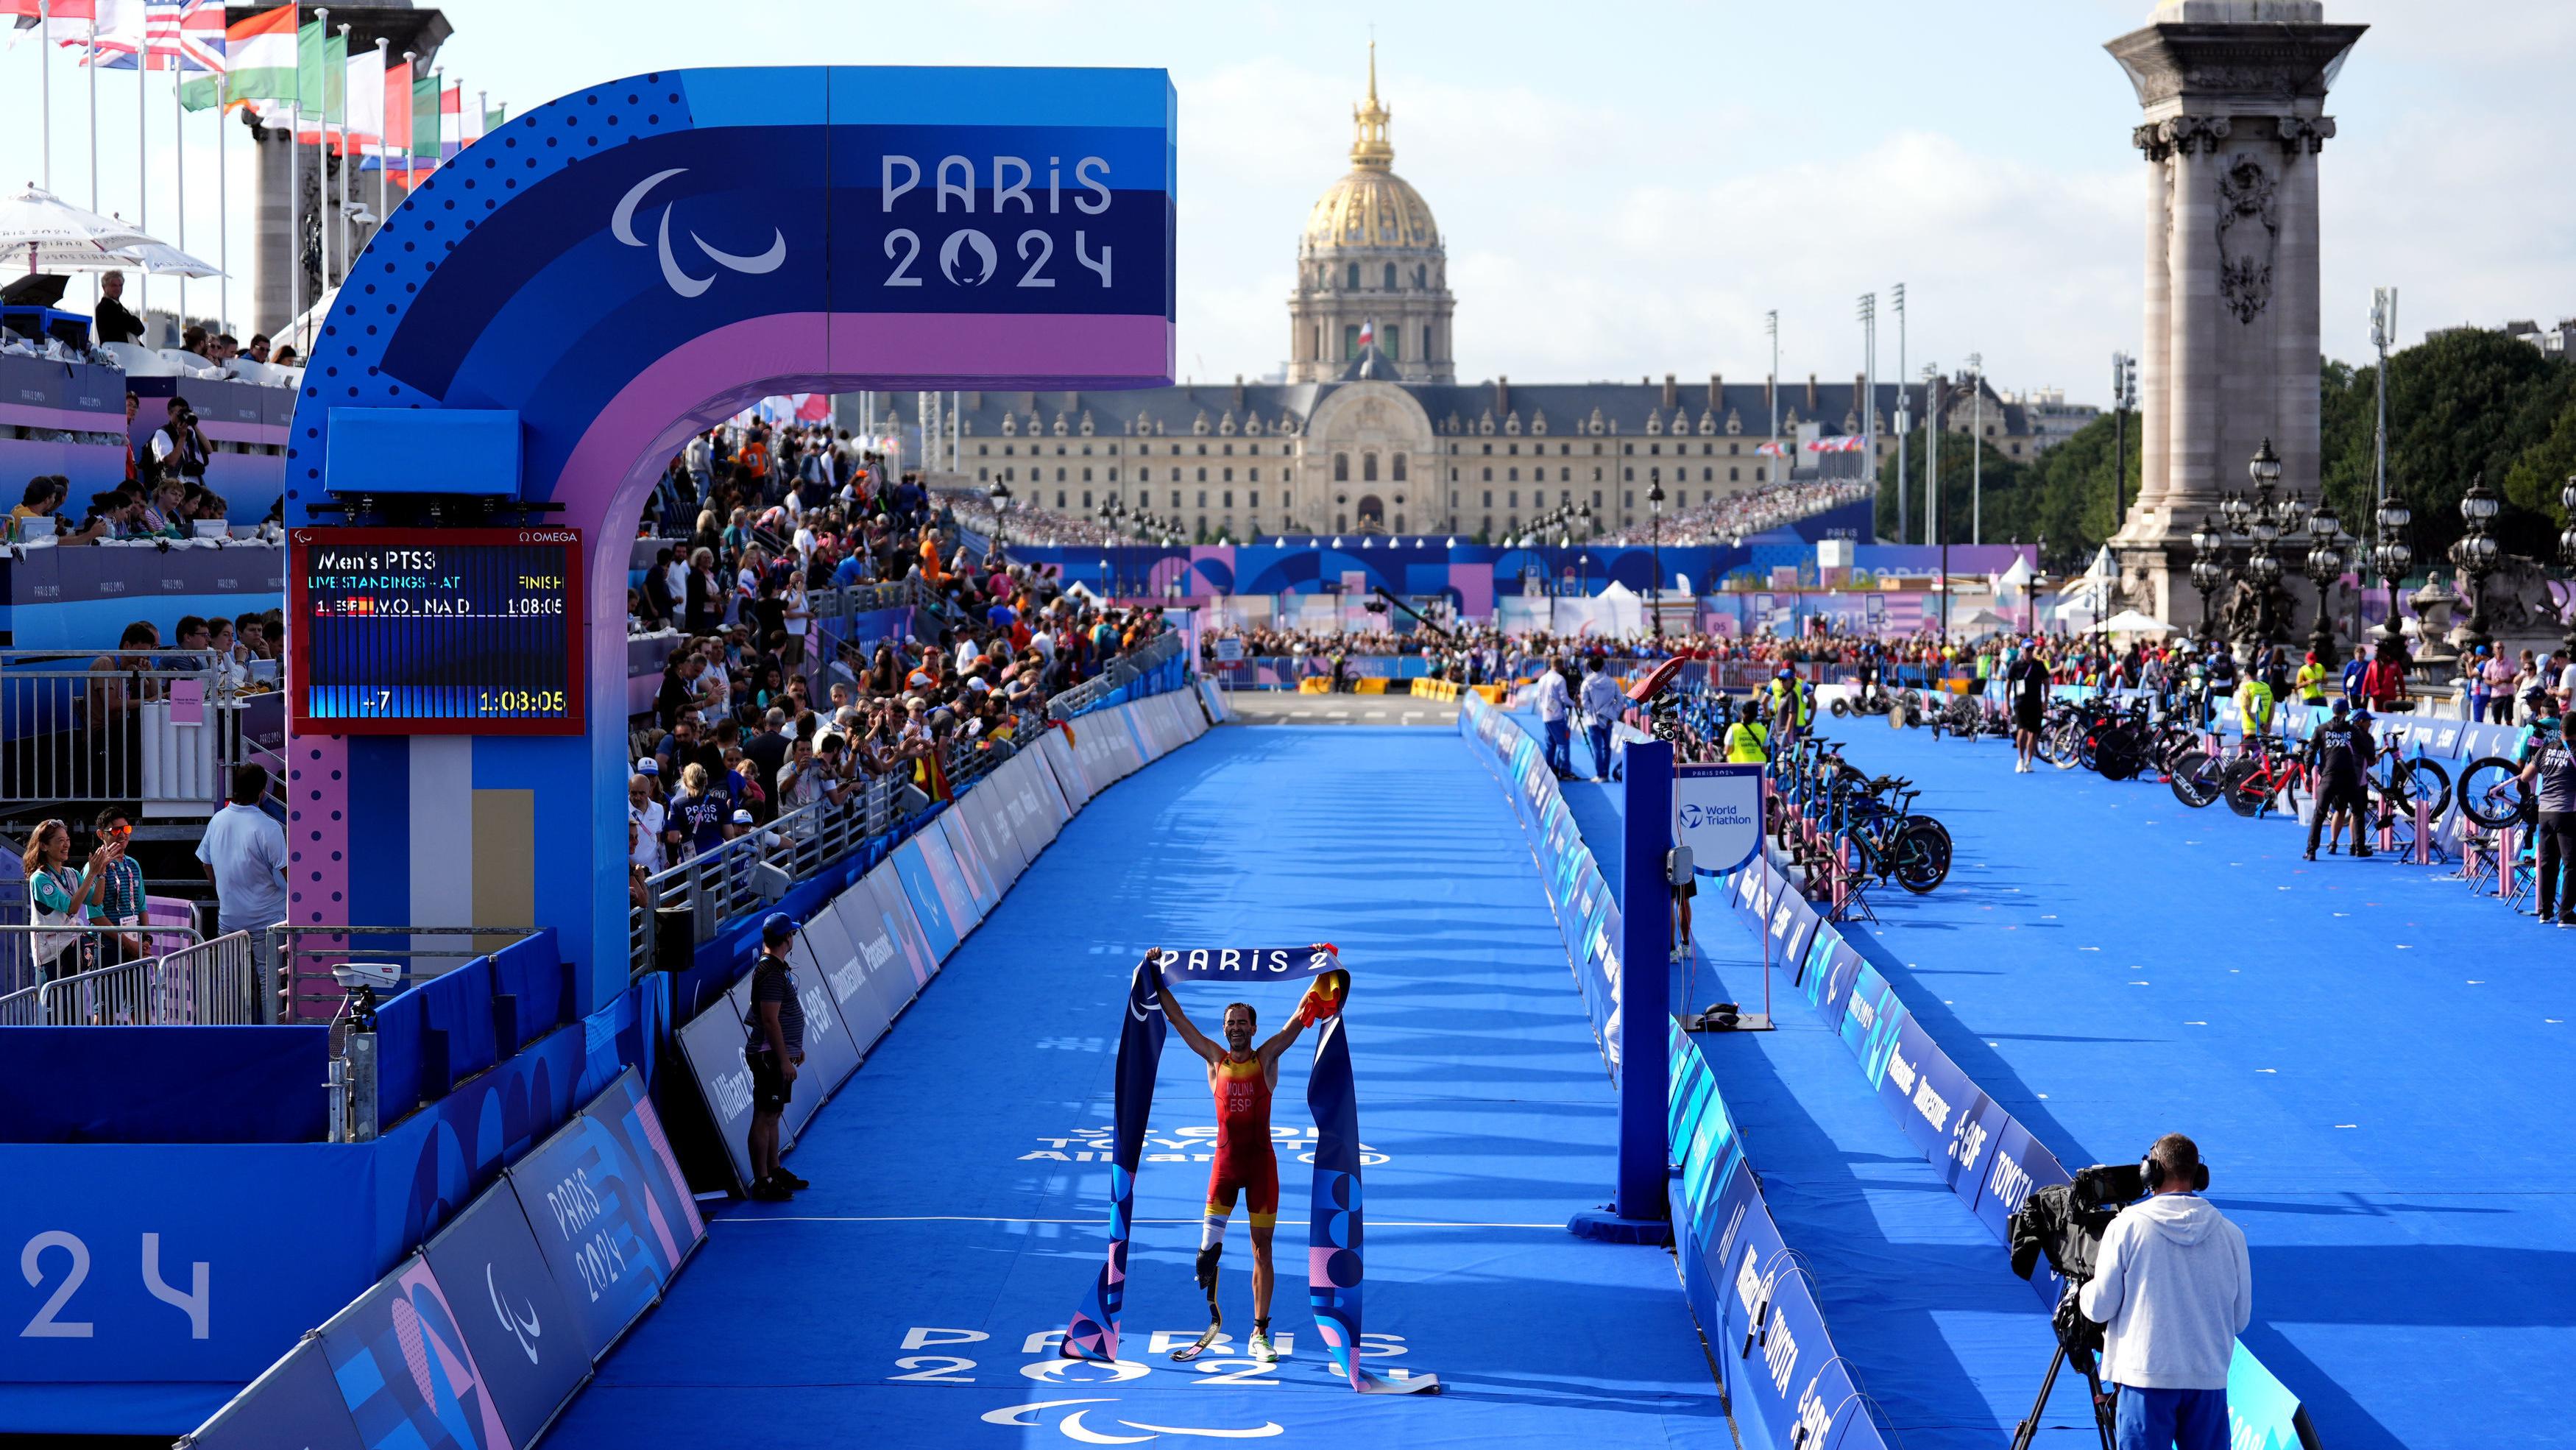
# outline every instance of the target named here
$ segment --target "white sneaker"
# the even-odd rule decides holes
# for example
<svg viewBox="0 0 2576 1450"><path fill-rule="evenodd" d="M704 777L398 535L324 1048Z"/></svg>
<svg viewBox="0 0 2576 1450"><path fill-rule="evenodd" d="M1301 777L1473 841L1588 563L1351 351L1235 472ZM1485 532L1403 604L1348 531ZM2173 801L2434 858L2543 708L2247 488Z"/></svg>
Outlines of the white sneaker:
<svg viewBox="0 0 2576 1450"><path fill-rule="evenodd" d="M1254 1359L1266 1364L1277 1362L1278 1356L1266 1333L1256 1329L1249 1338L1247 1344L1247 1353Z"/></svg>

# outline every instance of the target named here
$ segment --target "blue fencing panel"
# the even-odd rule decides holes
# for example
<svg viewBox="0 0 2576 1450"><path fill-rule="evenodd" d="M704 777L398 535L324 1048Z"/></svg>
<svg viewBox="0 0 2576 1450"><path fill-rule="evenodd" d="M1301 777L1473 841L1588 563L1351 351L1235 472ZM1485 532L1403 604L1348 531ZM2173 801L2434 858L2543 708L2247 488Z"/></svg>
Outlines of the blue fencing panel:
<svg viewBox="0 0 2576 1450"><path fill-rule="evenodd" d="M320 1339L342 1399L365 1444L377 1447L419 1447L424 1450L472 1450L510 1442L482 1368L462 1330L456 1304L425 1260L416 1254L324 1325ZM481 1308L474 1298L462 1303Z"/></svg>
<svg viewBox="0 0 2576 1450"><path fill-rule="evenodd" d="M480 956L416 989L423 998L423 1097L444 1096L453 1084L491 1067L501 1056L493 1019L494 973L491 958ZM439 1076L443 1060L445 1077Z"/></svg>
<svg viewBox="0 0 2576 1450"><path fill-rule="evenodd" d="M508 1051L544 1035L567 1020L570 973L561 958L554 929L549 927L496 953L492 957L495 991L517 999L517 1041L503 1045Z"/></svg>
<svg viewBox="0 0 2576 1450"><path fill-rule="evenodd" d="M327 1131L327 1102L320 1088L329 1054L327 1026L104 1027L0 1027L0 1137L16 1143L318 1143ZM116 1063L115 1071L98 1071L100 1063Z"/></svg>
<svg viewBox="0 0 2576 1450"><path fill-rule="evenodd" d="M289 1446L302 1450L367 1450L342 1399L320 1339L304 1340L191 1435L192 1450L269 1450Z"/></svg>
<svg viewBox="0 0 2576 1450"><path fill-rule="evenodd" d="M467 1301L460 1325L467 1348L482 1371L481 1382L515 1445L529 1445L590 1375L591 1361L571 1329L573 1318L569 1302L550 1272L516 1194L505 1186L483 1194L421 1250L440 1283L452 1287Z"/></svg>

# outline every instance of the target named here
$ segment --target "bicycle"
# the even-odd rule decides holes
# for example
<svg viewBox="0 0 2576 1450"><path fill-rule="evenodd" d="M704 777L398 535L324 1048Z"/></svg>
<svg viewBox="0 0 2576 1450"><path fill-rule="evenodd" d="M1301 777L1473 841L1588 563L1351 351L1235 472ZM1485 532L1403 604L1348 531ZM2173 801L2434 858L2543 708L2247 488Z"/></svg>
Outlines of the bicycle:
<svg viewBox="0 0 2576 1450"><path fill-rule="evenodd" d="M2459 784L2461 809L2469 819L2490 830L2517 825L2528 827L2538 824L2538 798L2521 780L2522 763L2499 756L2486 756L2471 762L2464 770Z"/></svg>
<svg viewBox="0 0 2576 1450"><path fill-rule="evenodd" d="M2412 756L2401 756L2400 746L2411 733L2403 729L2389 730L2367 775L2370 786L2401 810L2410 812L2417 800L2427 803L2430 817L2440 819L2451 802L2451 781L2446 769L2423 756L2421 742L2417 742Z"/></svg>

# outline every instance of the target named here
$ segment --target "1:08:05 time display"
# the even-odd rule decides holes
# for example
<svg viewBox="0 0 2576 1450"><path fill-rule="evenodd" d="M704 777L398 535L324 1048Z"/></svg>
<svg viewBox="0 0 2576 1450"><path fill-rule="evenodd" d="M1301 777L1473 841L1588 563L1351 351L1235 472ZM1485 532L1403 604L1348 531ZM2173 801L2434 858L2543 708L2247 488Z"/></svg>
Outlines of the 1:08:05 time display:
<svg viewBox="0 0 2576 1450"><path fill-rule="evenodd" d="M475 708L477 714L515 714L536 713L561 714L567 707L566 692L561 690L485 690L477 692Z"/></svg>

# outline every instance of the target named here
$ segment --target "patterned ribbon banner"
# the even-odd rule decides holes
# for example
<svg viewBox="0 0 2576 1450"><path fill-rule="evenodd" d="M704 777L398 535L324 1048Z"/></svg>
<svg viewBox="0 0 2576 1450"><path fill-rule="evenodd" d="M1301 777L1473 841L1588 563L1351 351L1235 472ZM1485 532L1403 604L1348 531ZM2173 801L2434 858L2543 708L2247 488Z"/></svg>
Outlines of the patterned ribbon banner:
<svg viewBox="0 0 2576 1450"><path fill-rule="evenodd" d="M1361 1393L1438 1392L1438 1379L1428 1374L1388 1381L1360 1367L1357 1352L1362 1327L1363 1201L1357 1107L1343 1015L1351 981L1331 944L1301 947L1153 951L1133 971L1122 1019L1116 1074L1110 1234L1104 1266L1073 1315L1059 1351L1064 1358L1116 1361L1133 1218L1133 1196L1167 1024L1157 988L1165 980L1282 981L1315 978L1312 989L1323 996L1307 1098L1317 1129L1311 1197L1309 1303L1335 1372Z"/></svg>

